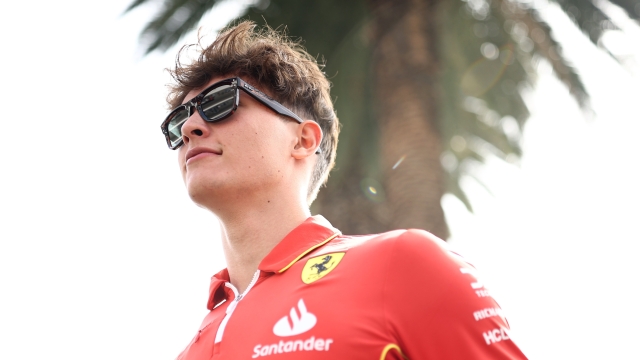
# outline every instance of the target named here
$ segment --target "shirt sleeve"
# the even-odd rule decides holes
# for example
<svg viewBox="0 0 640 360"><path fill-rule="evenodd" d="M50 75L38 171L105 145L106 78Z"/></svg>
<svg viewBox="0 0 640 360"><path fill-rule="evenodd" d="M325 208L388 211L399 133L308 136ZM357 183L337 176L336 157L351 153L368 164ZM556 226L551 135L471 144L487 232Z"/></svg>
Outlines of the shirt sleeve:
<svg viewBox="0 0 640 360"><path fill-rule="evenodd" d="M426 231L412 229L403 233L395 239L390 252L384 287L384 312L387 325L404 356L409 359L527 359L511 339L509 335L509 326L499 306L477 275L476 270L458 255L448 250L444 242Z"/></svg>

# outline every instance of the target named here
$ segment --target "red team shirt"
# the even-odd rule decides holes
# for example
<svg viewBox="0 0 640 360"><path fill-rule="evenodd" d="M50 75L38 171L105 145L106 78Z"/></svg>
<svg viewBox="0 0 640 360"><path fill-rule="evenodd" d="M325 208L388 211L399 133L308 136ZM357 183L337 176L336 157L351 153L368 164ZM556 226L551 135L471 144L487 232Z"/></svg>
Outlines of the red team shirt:
<svg viewBox="0 0 640 360"><path fill-rule="evenodd" d="M527 359L509 337L509 327L499 307L475 275L475 270L458 255L449 251L443 241L423 230L399 230L381 234L362 236L344 236L320 216L311 217L287 235L261 262L252 282L242 295L230 283L226 269L212 277L208 306L210 310L192 341L179 356L178 360L233 359L287 360L295 359Z"/></svg>

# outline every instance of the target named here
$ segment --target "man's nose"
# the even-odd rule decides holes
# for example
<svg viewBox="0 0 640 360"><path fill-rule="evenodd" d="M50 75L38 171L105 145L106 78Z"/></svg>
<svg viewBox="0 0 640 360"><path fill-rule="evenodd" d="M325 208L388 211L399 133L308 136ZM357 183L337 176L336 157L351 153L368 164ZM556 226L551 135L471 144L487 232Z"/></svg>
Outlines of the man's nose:
<svg viewBox="0 0 640 360"><path fill-rule="evenodd" d="M183 125L181 130L183 141L186 145L190 141L197 137L207 137L210 131L207 125L206 121L204 121L194 106L190 111L190 115Z"/></svg>

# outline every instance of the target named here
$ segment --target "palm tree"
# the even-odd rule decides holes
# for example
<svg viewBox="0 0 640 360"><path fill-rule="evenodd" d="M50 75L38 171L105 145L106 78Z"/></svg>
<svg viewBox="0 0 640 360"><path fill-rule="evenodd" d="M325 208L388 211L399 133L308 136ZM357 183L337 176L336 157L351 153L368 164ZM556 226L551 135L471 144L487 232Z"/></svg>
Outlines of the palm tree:
<svg viewBox="0 0 640 360"><path fill-rule="evenodd" d="M445 192L453 193L472 211L471 205L460 185L461 176L473 176L472 168L484 162L488 156L497 156L508 161L517 161L521 154L520 134L529 114L521 95L523 89L535 84L537 62L542 60L550 62L556 76L562 81L582 108L589 111L588 95L578 75L569 64L536 6L532 2L504 0L261 0L248 7L242 17L276 27L284 25L291 36L303 38L308 51L327 59L325 70L332 81L337 112L343 124L336 167L327 185L314 204L314 211L322 213L346 233L372 233L397 228L424 228L443 238L448 238L448 231L440 201ZM146 39L146 51L166 50L197 25L203 15L223 0L165 0L162 8L143 31L141 39ZM606 9L617 6L633 19L640 19L640 3L636 0L554 0L593 42L597 43L603 32L617 27ZM126 11L135 8L149 0L135 0Z"/></svg>

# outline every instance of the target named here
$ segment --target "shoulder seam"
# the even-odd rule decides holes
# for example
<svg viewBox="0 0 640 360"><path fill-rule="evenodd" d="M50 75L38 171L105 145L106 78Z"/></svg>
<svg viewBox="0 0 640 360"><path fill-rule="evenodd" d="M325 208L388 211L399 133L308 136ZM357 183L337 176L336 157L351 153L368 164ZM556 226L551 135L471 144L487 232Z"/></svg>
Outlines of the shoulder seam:
<svg viewBox="0 0 640 360"><path fill-rule="evenodd" d="M389 239L393 241L392 248L390 252L389 256L387 256L386 266L383 285L382 288L382 296L383 318L384 323L388 334L392 335L391 337L395 340L400 340L395 338L395 334L396 335L391 326L389 319L387 308L387 298L386 298L388 282L394 279L388 280L391 272L391 267L392 257L395 256L396 252L397 241L409 231L403 228L404 231L391 239Z"/></svg>

